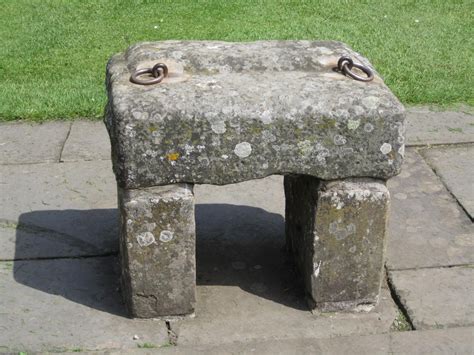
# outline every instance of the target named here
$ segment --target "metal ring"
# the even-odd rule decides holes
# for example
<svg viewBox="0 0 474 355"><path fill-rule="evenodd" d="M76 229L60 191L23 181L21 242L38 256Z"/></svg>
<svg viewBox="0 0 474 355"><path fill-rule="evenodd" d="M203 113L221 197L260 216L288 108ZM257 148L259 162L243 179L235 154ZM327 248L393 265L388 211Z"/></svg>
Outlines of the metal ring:
<svg viewBox="0 0 474 355"><path fill-rule="evenodd" d="M354 63L352 59L352 58L346 56L342 56L338 61L337 65L340 72L341 71L342 73L344 66L348 66L349 67L349 71L353 67ZM348 62L348 64L344 64L344 62Z"/></svg>
<svg viewBox="0 0 474 355"><path fill-rule="evenodd" d="M351 77L356 80L367 82L372 80L374 79L374 75L372 71L368 68L364 66L359 64L353 63L352 65L357 68L364 72L367 76L368 77L363 77L358 75L351 71L351 67L350 69L347 64L343 64L342 67L342 71L347 75Z"/></svg>
<svg viewBox="0 0 474 355"><path fill-rule="evenodd" d="M166 65L162 63L158 63L152 68L146 68L138 70L131 74L130 81L136 84L143 85L150 85L154 84L159 83L166 77L168 73L168 69ZM155 78L148 80L143 80L138 77L146 74L151 74Z"/></svg>
<svg viewBox="0 0 474 355"><path fill-rule="evenodd" d="M157 64L153 66L152 70L152 74L154 77L158 77L162 74L163 74L165 78L168 74L168 68L165 64L161 63L157 63ZM160 69L162 69L162 73L159 74Z"/></svg>

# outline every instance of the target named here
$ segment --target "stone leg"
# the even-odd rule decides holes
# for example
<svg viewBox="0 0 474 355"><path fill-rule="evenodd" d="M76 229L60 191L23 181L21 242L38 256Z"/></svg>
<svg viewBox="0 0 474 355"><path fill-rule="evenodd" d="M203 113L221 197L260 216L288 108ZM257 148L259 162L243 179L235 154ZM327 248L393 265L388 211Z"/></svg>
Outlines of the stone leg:
<svg viewBox="0 0 474 355"><path fill-rule="evenodd" d="M122 290L127 307L132 317L147 318L163 316L173 316L189 314L194 311L195 299L195 223L193 185L185 184L170 185L140 189L127 190L119 188L119 205L121 217L120 248L122 275Z"/></svg>
<svg viewBox="0 0 474 355"><path fill-rule="evenodd" d="M297 266L304 278L305 287L311 298L312 307L324 311L351 311L370 310L377 302L383 276L386 225L389 205L389 194L384 181L372 179L350 179L339 181L323 181L309 176L286 176L284 181L286 200L286 232L288 248L293 253Z"/></svg>

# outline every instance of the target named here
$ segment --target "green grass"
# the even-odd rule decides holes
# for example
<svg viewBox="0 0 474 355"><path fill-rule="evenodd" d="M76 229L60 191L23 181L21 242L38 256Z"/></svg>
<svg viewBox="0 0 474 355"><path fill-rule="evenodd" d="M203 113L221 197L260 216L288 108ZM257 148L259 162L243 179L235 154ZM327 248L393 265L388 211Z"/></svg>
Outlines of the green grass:
<svg viewBox="0 0 474 355"><path fill-rule="evenodd" d="M460 103L474 105L472 84L473 72L474 5L473 1L438 0L424 1L420 0L298 1L240 1L220 0L213 1L89 0L0 0L1 15L0 20L0 120L28 119L40 121L48 119L101 116L105 100L103 80L105 65L110 56L136 42L172 39L199 39L241 41L268 39L330 39L344 41L370 59L393 91L406 104L431 104L450 105Z"/></svg>

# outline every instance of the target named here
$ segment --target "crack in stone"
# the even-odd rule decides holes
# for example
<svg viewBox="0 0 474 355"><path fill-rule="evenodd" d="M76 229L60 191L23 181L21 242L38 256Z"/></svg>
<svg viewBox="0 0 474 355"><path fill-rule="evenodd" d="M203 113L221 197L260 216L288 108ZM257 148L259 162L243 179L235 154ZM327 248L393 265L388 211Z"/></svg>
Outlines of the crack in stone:
<svg viewBox="0 0 474 355"><path fill-rule="evenodd" d="M174 346L177 346L178 344L178 334L172 329L170 321L165 321L167 329L168 339L170 344Z"/></svg>
<svg viewBox="0 0 474 355"><path fill-rule="evenodd" d="M73 122L71 122L69 126L69 128L65 138L63 142L62 143L61 148L59 153L58 162L59 163L64 162L62 159L63 152L67 141L70 135L72 130Z"/></svg>
<svg viewBox="0 0 474 355"><path fill-rule="evenodd" d="M390 278L387 273L386 278L387 282L392 298L400 312L401 312L407 321L412 331L417 329L414 326L413 321L410 316L407 309L399 296L396 291L396 289L392 282Z"/></svg>

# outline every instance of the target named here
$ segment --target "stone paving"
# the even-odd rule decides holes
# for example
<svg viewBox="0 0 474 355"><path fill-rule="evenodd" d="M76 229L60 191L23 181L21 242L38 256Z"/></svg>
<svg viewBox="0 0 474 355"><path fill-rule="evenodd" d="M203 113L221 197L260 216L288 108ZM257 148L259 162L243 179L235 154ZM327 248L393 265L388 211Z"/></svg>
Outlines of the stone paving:
<svg viewBox="0 0 474 355"><path fill-rule="evenodd" d="M86 351L140 353L373 353L445 353L472 354L474 350L474 236L473 218L474 171L474 117L464 112L434 112L422 107L409 110L408 148L403 172L388 183L392 198L389 239L387 249L387 280L378 306L370 313L334 313L312 314L307 308L300 286L284 250L284 198L282 178L278 176L226 186L196 185L197 263L197 305L195 318L177 319L134 320L126 317L118 286L116 189L109 159L108 138L103 123L90 121L52 122L41 124L0 124L0 352L36 351Z"/></svg>

